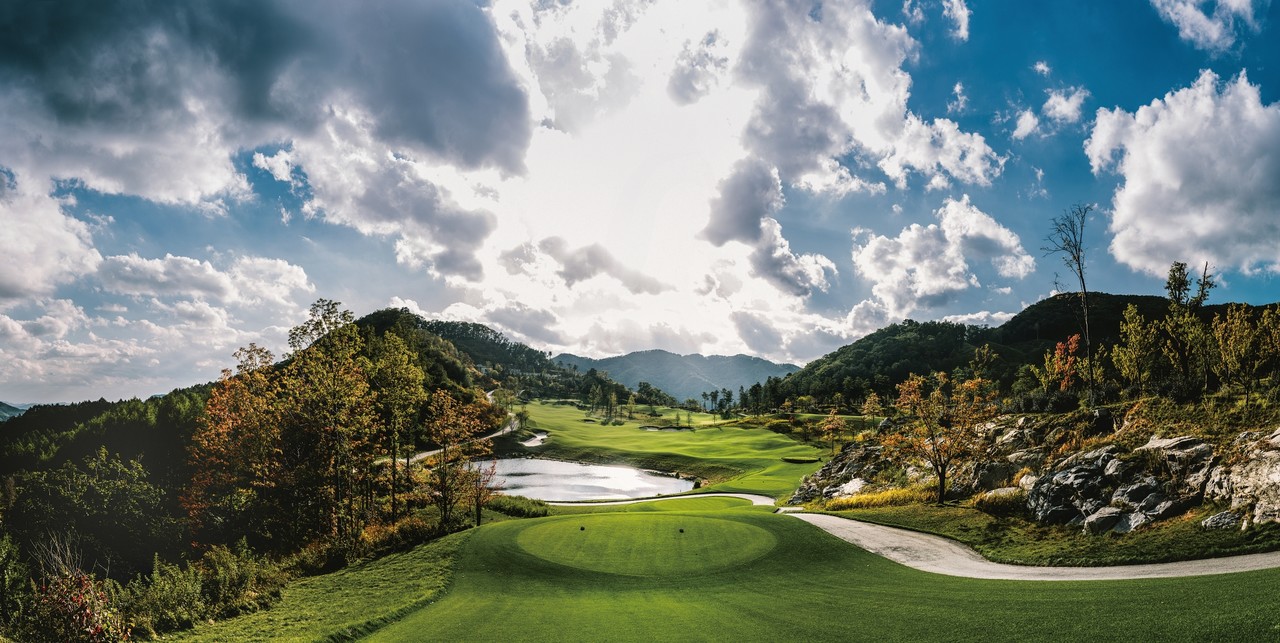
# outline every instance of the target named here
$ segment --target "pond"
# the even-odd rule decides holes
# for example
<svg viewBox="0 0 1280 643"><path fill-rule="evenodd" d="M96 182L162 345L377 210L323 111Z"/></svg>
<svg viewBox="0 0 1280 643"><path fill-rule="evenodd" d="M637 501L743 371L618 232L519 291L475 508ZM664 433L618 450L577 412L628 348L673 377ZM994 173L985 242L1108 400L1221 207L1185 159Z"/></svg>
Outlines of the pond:
<svg viewBox="0 0 1280 643"><path fill-rule="evenodd" d="M552 501L611 500L646 497L678 493L692 489L693 481L654 473L622 465L593 465L542 459L511 458L497 460L497 482L505 494Z"/></svg>

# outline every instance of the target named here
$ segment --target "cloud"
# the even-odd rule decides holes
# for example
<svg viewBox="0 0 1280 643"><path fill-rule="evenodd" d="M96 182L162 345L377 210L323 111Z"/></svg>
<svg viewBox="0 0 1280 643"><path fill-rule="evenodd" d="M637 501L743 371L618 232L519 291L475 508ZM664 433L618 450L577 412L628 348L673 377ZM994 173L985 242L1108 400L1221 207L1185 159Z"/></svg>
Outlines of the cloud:
<svg viewBox="0 0 1280 643"><path fill-rule="evenodd" d="M947 113L963 113L968 104L968 97L965 92L965 88L962 82L956 82L952 91L953 99L947 102Z"/></svg>
<svg viewBox="0 0 1280 643"><path fill-rule="evenodd" d="M45 194L35 193L27 187L25 176L21 183L9 172L0 175L0 251L4 259L0 264L0 301L51 294L58 285L70 282L97 269L102 257L95 248L89 227L83 222L64 213L60 201Z"/></svg>
<svg viewBox="0 0 1280 643"><path fill-rule="evenodd" d="M980 311L966 314L943 316L943 321L968 325L981 326L997 327L1001 325L1014 317L1017 313L1005 312Z"/></svg>
<svg viewBox="0 0 1280 643"><path fill-rule="evenodd" d="M1039 119L1032 110L1026 109L1019 113L1017 120L1015 129L1011 136L1016 140L1021 140L1025 138L1036 131L1039 125Z"/></svg>
<svg viewBox="0 0 1280 643"><path fill-rule="evenodd" d="M1042 76L1047 76L1051 74L1051 66L1045 61L1041 60L1036 62L1032 67L1034 71Z"/></svg>
<svg viewBox="0 0 1280 643"><path fill-rule="evenodd" d="M252 158L253 166L268 172L279 182L294 183L293 174L294 163L290 151L281 149L275 154L269 157L260 152L255 152Z"/></svg>
<svg viewBox="0 0 1280 643"><path fill-rule="evenodd" d="M1233 46L1242 26L1256 32L1261 28L1255 18L1255 0L1163 0L1151 0L1152 5L1163 19L1177 27L1179 36L1199 49L1215 52L1225 51ZM1201 7L1206 4L1213 6L1211 14L1205 12ZM1262 0L1258 4L1265 12L1266 0Z"/></svg>
<svg viewBox="0 0 1280 643"><path fill-rule="evenodd" d="M871 316L878 320L902 318L919 308L935 308L951 301L958 293L980 286L980 281L970 262L986 260L1000 278L1023 279L1034 270L1035 261L1023 248L1019 237L973 205L966 194L961 200L947 199L935 213L940 222L926 226L913 224L903 229L896 238L874 235L853 249L853 261L860 274L873 283L872 291L878 301L862 306L859 316Z"/></svg>
<svg viewBox="0 0 1280 643"><path fill-rule="evenodd" d="M616 279L634 294L656 294L668 288L655 279L621 264L601 244L594 244L571 250L564 239L557 237L551 237L540 241L538 249L555 259L562 266L558 273L568 287L602 274L608 275Z"/></svg>
<svg viewBox="0 0 1280 643"><path fill-rule="evenodd" d="M692 104L711 91L728 70L729 60L723 53L724 48L719 40L720 36L717 31L711 31L693 48L690 42L686 42L676 62L667 85L667 93L679 104Z"/></svg>
<svg viewBox="0 0 1280 643"><path fill-rule="evenodd" d="M1080 87L1073 87L1063 90L1047 90L1048 98L1044 104L1041 111L1043 115L1058 123L1074 123L1080 120L1083 103L1090 93L1085 89Z"/></svg>
<svg viewBox="0 0 1280 643"><path fill-rule="evenodd" d="M104 259L97 273L97 278L107 292L134 298L157 297L254 305L269 304L290 310L296 307L292 298L295 293L311 293L315 290L303 269L284 260L259 257L238 257L227 270L220 270L208 261L168 254L159 260L142 258L136 254L109 256Z"/></svg>
<svg viewBox="0 0 1280 643"><path fill-rule="evenodd" d="M1220 85L1218 75L1205 69L1191 86L1175 90L1130 113L1119 108L1098 110L1094 126L1084 146L1094 174L1113 170L1124 180L1112 198L1110 230L1114 236L1109 250L1118 261L1154 276L1164 275L1170 262L1181 260L1197 265L1206 261L1221 269L1280 272L1280 220L1276 206L1280 199L1280 112L1280 104L1263 105L1259 87L1250 83L1244 73Z"/></svg>
<svg viewBox="0 0 1280 643"><path fill-rule="evenodd" d="M972 11L966 5L965 0L942 0L944 16L952 20L954 24L954 28L951 35L958 40L963 41L967 41L969 36L969 22Z"/></svg>

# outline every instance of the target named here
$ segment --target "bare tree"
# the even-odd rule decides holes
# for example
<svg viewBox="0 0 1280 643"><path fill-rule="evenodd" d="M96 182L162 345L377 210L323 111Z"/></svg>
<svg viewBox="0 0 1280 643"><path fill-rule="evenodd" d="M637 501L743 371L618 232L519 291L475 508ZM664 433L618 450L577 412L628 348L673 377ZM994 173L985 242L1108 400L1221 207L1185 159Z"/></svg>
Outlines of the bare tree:
<svg viewBox="0 0 1280 643"><path fill-rule="evenodd" d="M1089 212L1093 209L1093 205L1076 204L1052 220L1052 230L1045 240L1046 244L1041 250L1047 255L1060 254L1064 263L1078 280L1082 331L1087 361L1086 376L1090 406L1096 402L1096 390L1095 361L1093 355L1089 324L1089 312L1088 293L1086 283L1086 259L1085 228Z"/></svg>

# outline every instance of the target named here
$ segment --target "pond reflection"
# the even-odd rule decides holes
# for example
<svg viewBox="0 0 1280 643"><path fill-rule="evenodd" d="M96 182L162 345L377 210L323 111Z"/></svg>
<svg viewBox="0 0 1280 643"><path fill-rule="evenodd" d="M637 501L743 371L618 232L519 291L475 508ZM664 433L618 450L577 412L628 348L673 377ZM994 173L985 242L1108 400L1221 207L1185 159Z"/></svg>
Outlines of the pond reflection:
<svg viewBox="0 0 1280 643"><path fill-rule="evenodd" d="M594 465L550 460L514 458L497 460L497 483L501 485L503 493L550 501L603 500L638 498L683 492L693 488L693 481L661 475L630 467L617 465Z"/></svg>

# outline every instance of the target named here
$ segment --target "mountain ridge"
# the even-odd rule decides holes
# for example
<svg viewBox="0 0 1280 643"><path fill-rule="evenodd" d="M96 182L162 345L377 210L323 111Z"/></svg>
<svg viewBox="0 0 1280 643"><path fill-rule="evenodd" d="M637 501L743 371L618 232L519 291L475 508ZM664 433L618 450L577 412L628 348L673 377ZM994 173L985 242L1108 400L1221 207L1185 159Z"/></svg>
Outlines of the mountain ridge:
<svg viewBox="0 0 1280 643"><path fill-rule="evenodd" d="M687 399L698 399L704 391L728 389L736 394L739 389L774 376L780 378L801 368L792 364L778 364L757 356L741 354L731 356L692 354L682 355L661 349L649 349L606 358L588 358L565 352L552 358L553 362L576 367L580 370L594 369L608 372L611 378L634 389L641 382L646 382L683 401Z"/></svg>

